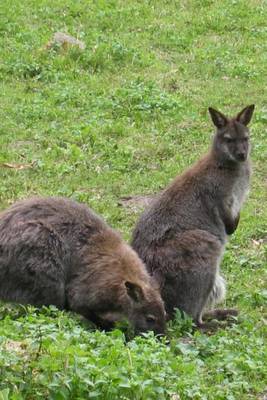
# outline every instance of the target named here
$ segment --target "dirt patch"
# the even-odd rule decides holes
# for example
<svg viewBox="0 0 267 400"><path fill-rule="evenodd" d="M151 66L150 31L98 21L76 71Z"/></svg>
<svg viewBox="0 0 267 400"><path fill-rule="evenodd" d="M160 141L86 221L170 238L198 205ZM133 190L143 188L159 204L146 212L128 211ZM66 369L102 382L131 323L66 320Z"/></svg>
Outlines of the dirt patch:
<svg viewBox="0 0 267 400"><path fill-rule="evenodd" d="M148 196L140 195L136 195L132 196L125 196L119 199L118 204L118 205L136 212L140 211L140 209L144 209L144 208L148 207L155 198L155 195L146 195Z"/></svg>
<svg viewBox="0 0 267 400"><path fill-rule="evenodd" d="M55 46L59 46L63 48L64 48L64 50L68 49L69 47L76 46L81 50L84 50L86 46L84 42L72 36L62 32L56 32L53 36L51 40L46 44L46 48L49 49L53 48Z"/></svg>

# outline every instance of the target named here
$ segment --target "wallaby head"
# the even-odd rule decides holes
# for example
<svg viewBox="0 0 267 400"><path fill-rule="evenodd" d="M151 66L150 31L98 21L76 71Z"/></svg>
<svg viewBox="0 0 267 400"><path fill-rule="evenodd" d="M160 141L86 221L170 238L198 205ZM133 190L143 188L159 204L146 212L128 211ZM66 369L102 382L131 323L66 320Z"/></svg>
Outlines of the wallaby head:
<svg viewBox="0 0 267 400"><path fill-rule="evenodd" d="M246 161L249 155L250 150L249 133L248 125L252 117L254 109L254 105L250 105L245 108L233 118L229 118L220 112L212 108L208 109L214 124L217 129L213 143L213 149L219 160L223 163L231 162L232 163L238 163Z"/></svg>
<svg viewBox="0 0 267 400"><path fill-rule="evenodd" d="M152 331L157 335L165 333L165 328L166 314L164 304L158 291L150 286L141 282L129 281L123 281L117 284L118 293L112 293L112 279L109 287L106 288L106 293L111 296L107 302L105 298L103 303L100 301L99 305L100 309L93 312L94 317L89 318L105 329L111 329L118 321L128 320L134 330L135 334L143 333L148 331ZM87 317L86 300L81 298L81 293L79 292L74 299L72 297L71 305L76 311ZM104 304L106 305L102 311L101 309Z"/></svg>
<svg viewBox="0 0 267 400"><path fill-rule="evenodd" d="M166 315L163 301L159 292L159 289L147 272L144 265L134 251L127 245L123 244L118 247L118 251L114 249L114 261L117 265L114 264L112 270L109 278L111 287L119 284L117 302L120 307L121 317L120 319L117 313L119 309L116 307L114 316L114 320L120 320L126 317L129 321L137 334L143 332L152 331L156 334L163 334L165 330L165 317ZM112 313L108 315L112 317Z"/></svg>
<svg viewBox="0 0 267 400"><path fill-rule="evenodd" d="M133 328L136 334L148 331L152 331L156 334L163 334L165 330L165 311L164 304L159 291L146 269L144 265L133 249L121 240L120 236L112 230L107 230L98 235L98 240L94 239L94 243L89 246L85 245L81 254L84 266L84 272L69 285L68 296L70 308L80 313L89 319L95 320L97 324L106 329L111 329L119 321L128 320ZM91 315L93 312L93 319Z"/></svg>
<svg viewBox="0 0 267 400"><path fill-rule="evenodd" d="M165 319L166 315L163 303L159 294L156 289L152 288L150 285L138 284L132 282L126 281L125 286L127 294L131 301L131 309L129 313L129 319L135 328L136 333L144 332L148 331L152 331L157 334L163 334L165 330Z"/></svg>

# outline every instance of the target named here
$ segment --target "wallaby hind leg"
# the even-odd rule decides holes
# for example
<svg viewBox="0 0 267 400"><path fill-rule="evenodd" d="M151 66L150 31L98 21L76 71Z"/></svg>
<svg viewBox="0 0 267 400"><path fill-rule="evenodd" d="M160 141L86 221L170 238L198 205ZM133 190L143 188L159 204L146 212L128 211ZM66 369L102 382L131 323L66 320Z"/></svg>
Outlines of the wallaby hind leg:
<svg viewBox="0 0 267 400"><path fill-rule="evenodd" d="M221 256L222 246L218 239L208 232L200 230L194 230L182 233L167 241L162 245L153 250L152 267L152 274L158 282L161 289L161 293L165 304L167 313L173 318L175 307L189 314L198 326L203 325L202 314L216 284L216 278L218 274L218 266ZM146 265L151 264L145 259ZM221 278L217 279L221 284Z"/></svg>
<svg viewBox="0 0 267 400"><path fill-rule="evenodd" d="M1 251L0 256L0 296L3 300L39 306L52 304L63 309L65 302L65 276L66 262L68 255L60 238L51 228L46 226L41 222L33 221L29 221L10 228L6 233L1 235L0 240Z"/></svg>
<svg viewBox="0 0 267 400"><path fill-rule="evenodd" d="M152 276L159 285L162 297L164 301L168 321L169 320L175 317L175 309L182 311L192 317L197 324L202 322L201 316L210 292L213 286L215 274L209 273L205 274L205 276L194 268L190 269L188 268L185 270L178 270L174 273L166 270L164 274L160 270L154 271Z"/></svg>

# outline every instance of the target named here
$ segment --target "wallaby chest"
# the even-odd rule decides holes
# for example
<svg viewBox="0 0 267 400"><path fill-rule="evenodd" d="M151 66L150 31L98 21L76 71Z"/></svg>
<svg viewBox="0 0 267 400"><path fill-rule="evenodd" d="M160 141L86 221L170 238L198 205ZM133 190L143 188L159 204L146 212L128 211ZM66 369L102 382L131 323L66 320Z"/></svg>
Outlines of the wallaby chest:
<svg viewBox="0 0 267 400"><path fill-rule="evenodd" d="M249 190L250 170L250 165L246 165L239 170L233 181L229 192L226 196L226 203L230 211L233 218L237 217L248 194Z"/></svg>

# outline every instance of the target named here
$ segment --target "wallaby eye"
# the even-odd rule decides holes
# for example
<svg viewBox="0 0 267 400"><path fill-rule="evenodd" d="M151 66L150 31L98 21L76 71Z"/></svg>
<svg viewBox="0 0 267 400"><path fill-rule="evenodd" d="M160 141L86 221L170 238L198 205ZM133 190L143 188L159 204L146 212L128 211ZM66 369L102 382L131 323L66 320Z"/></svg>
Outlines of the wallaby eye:
<svg viewBox="0 0 267 400"><path fill-rule="evenodd" d="M146 318L146 322L150 324L157 322L156 321L156 317L152 315L147 315Z"/></svg>
<svg viewBox="0 0 267 400"><path fill-rule="evenodd" d="M227 143L233 143L234 141L234 139L229 137L226 137L225 139Z"/></svg>

